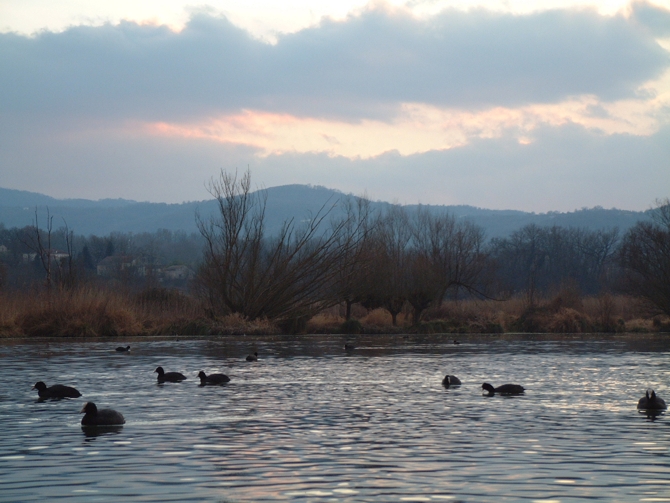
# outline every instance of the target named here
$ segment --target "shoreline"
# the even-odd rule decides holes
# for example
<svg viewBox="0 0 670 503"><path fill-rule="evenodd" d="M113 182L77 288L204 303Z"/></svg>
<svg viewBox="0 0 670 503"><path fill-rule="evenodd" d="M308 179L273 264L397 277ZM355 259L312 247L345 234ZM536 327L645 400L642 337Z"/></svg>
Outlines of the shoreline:
<svg viewBox="0 0 670 503"><path fill-rule="evenodd" d="M399 312L395 326L390 313L382 308L368 310L359 304L353 304L350 319L345 320L343 304L326 309L314 316L280 320L246 320L239 315L211 316L196 297L183 293L172 293L168 296L156 298L100 289L82 289L33 295L0 293L0 338L111 338L165 336L265 336L307 334L322 335L330 334L353 337L367 335L448 335L456 338L476 334L573 334L670 333L670 316L656 314L640 299L628 296L607 294L597 297L558 296L529 304L526 299L518 297L501 301L489 300L469 300L445 301L424 311L419 323L413 323L413 312L407 309Z"/></svg>

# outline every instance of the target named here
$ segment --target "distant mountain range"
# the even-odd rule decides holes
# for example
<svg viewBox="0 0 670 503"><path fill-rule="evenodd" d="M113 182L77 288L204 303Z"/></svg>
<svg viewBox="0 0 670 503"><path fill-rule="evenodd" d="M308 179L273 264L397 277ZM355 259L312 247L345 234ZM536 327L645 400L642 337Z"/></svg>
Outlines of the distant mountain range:
<svg viewBox="0 0 670 503"><path fill-rule="evenodd" d="M34 221L36 209L41 228L45 225L47 208L52 216L54 229L60 227L66 222L69 228L79 235L107 235L113 232L154 232L160 228L174 231L197 232L195 215L197 211L204 217L216 212L217 208L214 200L173 204L140 202L121 199L107 199L96 201L81 199L57 199L38 193L0 188L0 223L7 228L31 225ZM542 226L580 227L592 230L618 228L624 232L638 221L649 219L649 213L613 209L593 208L564 213L552 212L539 214L512 210L491 210L462 205L450 206L422 205L431 211L446 211L459 218L466 218L483 227L489 237L504 237L530 223ZM298 223L316 213L324 204L333 205L346 195L338 191L319 186L297 185L285 185L267 189L267 228L270 233L277 231L285 220L292 218ZM372 202L373 207L381 208L391 204L384 202ZM407 205L408 210L419 205Z"/></svg>

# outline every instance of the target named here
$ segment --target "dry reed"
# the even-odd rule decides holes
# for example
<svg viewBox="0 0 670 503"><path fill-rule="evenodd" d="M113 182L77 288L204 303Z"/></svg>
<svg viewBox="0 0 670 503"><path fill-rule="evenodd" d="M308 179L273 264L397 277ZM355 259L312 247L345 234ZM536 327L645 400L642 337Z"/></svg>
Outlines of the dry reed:
<svg viewBox="0 0 670 503"><path fill-rule="evenodd" d="M427 309L418 325L411 326L411 312L403 312L398 315L398 327L393 327L390 313L383 309L375 309L357 318L364 332L369 333L406 331L428 333L494 333L507 332L574 333L649 332L670 330L670 318L653 316L644 303L635 298L618 295L604 294L597 297L581 297L574 289L566 288L549 298L537 299L531 306L526 297L516 297L501 301L489 300L471 300L445 301L440 306ZM310 327L325 326L326 314L310 323Z"/></svg>
<svg viewBox="0 0 670 503"><path fill-rule="evenodd" d="M71 291L42 292L34 294L0 295L0 337L91 337L174 334L185 335L236 334L254 334L277 333L277 329L266 320L249 322L237 316L231 316L215 319L206 318L200 304L190 296L174 290L151 289L135 294L92 287L84 287Z"/></svg>
<svg viewBox="0 0 670 503"><path fill-rule="evenodd" d="M42 336L79 337L146 335L191 335L278 334L281 330L269 320L248 321L235 314L214 319L206 317L201 305L195 298L179 291L154 288L133 294L92 287L83 287L76 290L11 295L0 293L0 337ZM410 310L398 314L398 326L393 327L391 315L382 308L368 312L356 305L353 311L356 315L350 322L345 322L340 306L327 310L312 318L302 330L312 333L396 333L401 331L431 333L489 333L512 332L576 333L595 332L643 332L670 331L670 319L666 316L655 316L643 302L631 297L604 294L598 297L581 298L563 290L552 298L536 301L532 306L522 297L499 301L486 300L448 301L425 311L420 324L413 326Z"/></svg>

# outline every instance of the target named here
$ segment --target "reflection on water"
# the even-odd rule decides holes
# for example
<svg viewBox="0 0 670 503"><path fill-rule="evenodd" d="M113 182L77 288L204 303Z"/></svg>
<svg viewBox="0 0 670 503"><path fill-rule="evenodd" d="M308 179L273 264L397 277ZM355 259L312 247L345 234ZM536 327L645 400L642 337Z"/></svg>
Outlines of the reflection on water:
<svg viewBox="0 0 670 503"><path fill-rule="evenodd" d="M121 433L123 429L123 425L119 425L115 426L82 426L81 429L86 439L92 439L96 438L100 436L109 435L115 435Z"/></svg>
<svg viewBox="0 0 670 503"><path fill-rule="evenodd" d="M647 387L670 399L669 341L665 336L605 337L465 336L456 344L446 336L383 336L351 338L315 336L226 339L168 338L105 342L0 341L4 383L0 389L0 501L54 500L107 501L122 498L139 501L575 501L587 498L604 501L670 501L670 432L667 415L650 416L635 409ZM81 429L79 411L86 400L120 411L126 418L125 426L102 430ZM84 395L78 399L37 401L31 385L40 380L74 386ZM521 383L526 395L484 397L481 383ZM157 384L153 370L159 365L188 376L185 382ZM200 371L230 375L231 382L223 386L199 386ZM458 377L464 384L445 388L441 383L447 373ZM133 352L117 354L115 347L128 342ZM246 354L258 350L259 362L245 362ZM356 346L344 351L345 341Z"/></svg>

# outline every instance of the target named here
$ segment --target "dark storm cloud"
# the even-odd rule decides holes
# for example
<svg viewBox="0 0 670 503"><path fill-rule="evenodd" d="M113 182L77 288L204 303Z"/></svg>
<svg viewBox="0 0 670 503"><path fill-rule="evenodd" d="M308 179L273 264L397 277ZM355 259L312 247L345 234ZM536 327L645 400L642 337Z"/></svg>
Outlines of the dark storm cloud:
<svg viewBox="0 0 670 503"><path fill-rule="evenodd" d="M31 38L9 33L0 35L0 112L8 121L13 117L96 117L100 119L176 120L190 119L248 108L305 115L356 119L388 116L400 102L420 102L444 106L471 108L557 102L571 95L594 94L605 100L633 96L637 86L661 73L669 64L668 54L653 39L643 23L630 22L622 16L604 17L590 11L552 11L521 16L476 10L467 12L448 11L424 21L402 12L374 9L341 21L324 20L318 26L280 37L276 45L265 44L222 18L201 13L193 16L182 32L174 33L165 27L141 25L129 22L98 27L73 27L61 33L43 32ZM639 3L634 13L644 19L652 7Z"/></svg>

